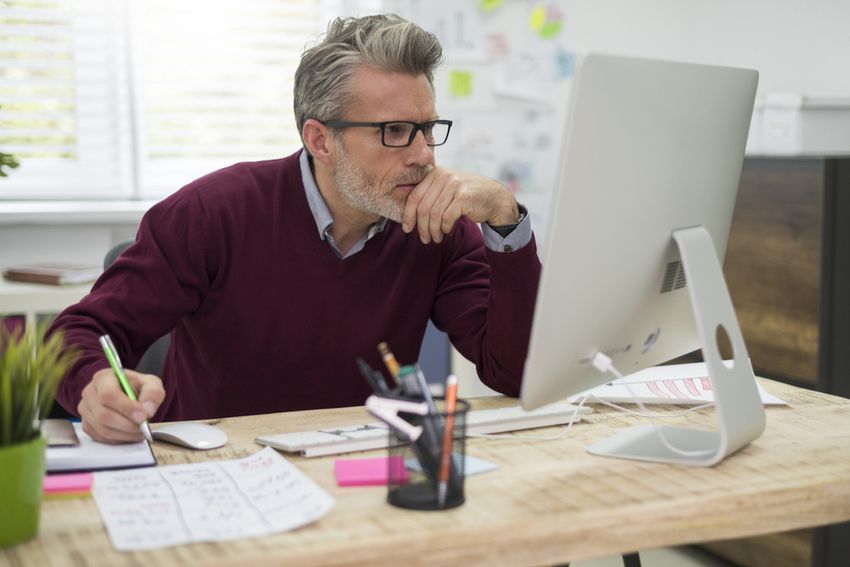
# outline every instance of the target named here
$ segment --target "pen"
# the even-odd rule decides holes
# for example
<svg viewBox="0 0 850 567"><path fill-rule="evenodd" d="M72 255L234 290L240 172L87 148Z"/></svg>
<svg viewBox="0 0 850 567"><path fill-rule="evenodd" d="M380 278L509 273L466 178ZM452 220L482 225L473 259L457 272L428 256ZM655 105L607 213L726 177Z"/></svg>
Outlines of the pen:
<svg viewBox="0 0 850 567"><path fill-rule="evenodd" d="M457 395L457 377L453 374L448 376L446 383L445 401L446 403L446 418L444 430L443 443L438 481L438 505L441 509L445 504L450 467L450 462L452 451L452 442Z"/></svg>
<svg viewBox="0 0 850 567"><path fill-rule="evenodd" d="M386 342L382 342L378 344L378 349L386 366L389 371L391 376L397 385L398 382L398 375L400 368L399 364L393 354L390 350Z"/></svg>
<svg viewBox="0 0 850 567"><path fill-rule="evenodd" d="M375 371L361 358L357 356L356 362L361 373L365 380L376 394L388 394L390 391L380 372Z"/></svg>
<svg viewBox="0 0 850 567"><path fill-rule="evenodd" d="M427 455L427 463L423 462L423 470L430 463L427 473L430 479L436 484L439 471L439 461L443 435L440 419L426 380L418 364L413 365L406 365L400 368L398 376L402 392L408 397L424 400L429 410L428 415L418 420L423 425L423 434L417 442L422 444L424 454Z"/></svg>
<svg viewBox="0 0 850 567"><path fill-rule="evenodd" d="M98 339L101 345L110 365L122 388L127 396L134 401L138 401L136 394L126 376L116 348L109 335L103 335ZM146 420L140 425L140 429L149 443L153 443L153 440L149 426L148 421Z"/></svg>

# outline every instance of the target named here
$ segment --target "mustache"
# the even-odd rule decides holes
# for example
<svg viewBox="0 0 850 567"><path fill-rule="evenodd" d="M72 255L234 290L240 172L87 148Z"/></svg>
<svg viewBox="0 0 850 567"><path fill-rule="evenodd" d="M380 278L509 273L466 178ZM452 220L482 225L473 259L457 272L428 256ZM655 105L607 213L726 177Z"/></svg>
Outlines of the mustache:
<svg viewBox="0 0 850 567"><path fill-rule="evenodd" d="M393 186L402 185L418 184L426 176L433 170L433 166L426 166L413 169L393 180Z"/></svg>

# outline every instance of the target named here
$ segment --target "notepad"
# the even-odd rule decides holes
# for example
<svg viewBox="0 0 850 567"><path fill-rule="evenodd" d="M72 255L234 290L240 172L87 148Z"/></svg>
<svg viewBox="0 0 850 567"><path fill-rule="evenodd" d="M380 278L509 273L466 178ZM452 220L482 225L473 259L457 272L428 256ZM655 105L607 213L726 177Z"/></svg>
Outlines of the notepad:
<svg viewBox="0 0 850 567"><path fill-rule="evenodd" d="M492 471L498 469L498 464L472 456L466 455L464 458L464 476L468 477ZM409 459L405 461L407 469L418 472L422 472L422 468L419 462L415 459ZM457 453L453 454L454 466L458 468L460 456Z"/></svg>
<svg viewBox="0 0 850 567"><path fill-rule="evenodd" d="M362 458L352 459L337 459L334 464L334 470L338 486L379 486L388 484L388 472L391 458L396 464L396 469L403 476L396 481L402 484L406 482L408 475L407 470L403 465L403 457L399 456L391 457Z"/></svg>
<svg viewBox="0 0 850 567"><path fill-rule="evenodd" d="M43 482L43 493L46 498L56 498L86 496L90 494L93 481L93 473L71 473L69 474L63 474L45 475Z"/></svg>
<svg viewBox="0 0 850 567"><path fill-rule="evenodd" d="M73 424L79 441L79 446L67 447L48 447L46 451L46 471L51 472L80 472L143 467L156 465L156 460L149 444L145 441L135 443L111 445L97 442L83 432L81 423L77 422Z"/></svg>

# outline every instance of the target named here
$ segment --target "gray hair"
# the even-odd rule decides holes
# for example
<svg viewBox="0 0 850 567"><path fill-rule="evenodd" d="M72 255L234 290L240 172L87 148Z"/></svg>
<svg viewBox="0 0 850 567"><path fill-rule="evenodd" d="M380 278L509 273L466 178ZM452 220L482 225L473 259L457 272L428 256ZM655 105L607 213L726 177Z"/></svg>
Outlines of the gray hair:
<svg viewBox="0 0 850 567"><path fill-rule="evenodd" d="M386 72L404 73L414 75L425 74L433 90L434 70L443 60L442 49L435 35L394 14L385 14L353 18L337 18L329 24L327 32L321 41L304 52L295 75L294 90L294 109L297 126L300 134L307 119L313 118L322 121L341 118L345 108L354 102L354 95L349 87L357 67L367 65Z"/></svg>

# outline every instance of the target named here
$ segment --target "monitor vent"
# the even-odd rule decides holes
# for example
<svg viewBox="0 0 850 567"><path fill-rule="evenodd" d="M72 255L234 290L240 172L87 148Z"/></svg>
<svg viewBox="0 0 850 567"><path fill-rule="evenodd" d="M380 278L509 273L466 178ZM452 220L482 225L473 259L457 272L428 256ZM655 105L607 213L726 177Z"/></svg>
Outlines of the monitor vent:
<svg viewBox="0 0 850 567"><path fill-rule="evenodd" d="M667 263L660 291L660 293L665 293L676 289L680 289L686 287L686 278L682 262L678 260Z"/></svg>

